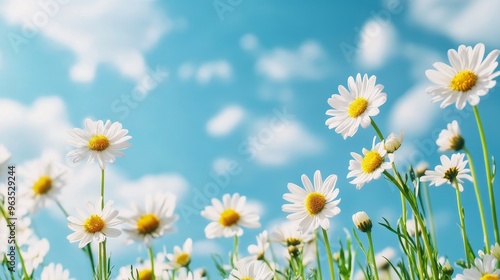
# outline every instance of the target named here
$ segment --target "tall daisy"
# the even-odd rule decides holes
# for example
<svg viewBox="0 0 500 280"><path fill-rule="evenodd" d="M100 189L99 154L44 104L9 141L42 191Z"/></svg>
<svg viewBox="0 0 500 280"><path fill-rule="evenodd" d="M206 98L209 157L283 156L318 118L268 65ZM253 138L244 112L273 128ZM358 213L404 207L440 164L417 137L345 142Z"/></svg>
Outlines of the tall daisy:
<svg viewBox="0 0 500 280"><path fill-rule="evenodd" d="M440 133L436 143L439 147L439 152L452 151L458 151L462 149L465 145L465 141L461 134L460 127L458 126L458 122L455 120L448 124L447 125L447 129L443 129Z"/></svg>
<svg viewBox="0 0 500 280"><path fill-rule="evenodd" d="M269 241L267 229L262 232L256 237L257 243L258 244L252 244L248 246L248 252L257 260L261 260L265 258L265 254L266 250L269 248Z"/></svg>
<svg viewBox="0 0 500 280"><path fill-rule="evenodd" d="M252 261L240 260L235 264L235 268L231 271L228 280L270 280L274 277L273 273L268 266L264 262L258 261Z"/></svg>
<svg viewBox="0 0 500 280"><path fill-rule="evenodd" d="M440 107L443 108L455 103L457 109L462 110L468 102L471 106L475 106L480 102L480 97L486 95L490 89L494 87L496 83L495 79L500 73L499 71L494 72L498 64L497 58L500 53L498 50L491 51L484 60L485 48L484 44L479 43L475 47L460 45L457 51L451 48L448 52L448 58L451 66L441 62L437 62L432 65L436 68L425 72L428 79L437 85L428 88L427 92L431 94L433 102L442 101Z"/></svg>
<svg viewBox="0 0 500 280"><path fill-rule="evenodd" d="M468 161L464 159L465 154L460 153L454 154L449 158L445 155L440 156L441 165L436 166L435 170L427 170L424 175L419 179L424 182L429 180L431 185L439 186L445 183L447 183L455 187L455 181L458 185L460 193L464 190L462 185L463 181L462 179L466 179L472 182L473 178L469 174L470 170L465 168L468 162Z"/></svg>
<svg viewBox="0 0 500 280"><path fill-rule="evenodd" d="M375 138L374 138L371 151L363 148L362 155L352 152L351 155L354 159L349 161L349 168L350 172L348 173L347 178L356 177L349 183L356 184L356 188L359 189L366 183L379 178L384 171L391 168L394 157L393 153L388 153L384 147L384 141L375 144Z"/></svg>
<svg viewBox="0 0 500 280"><path fill-rule="evenodd" d="M352 137L357 131L360 125L364 128L368 127L371 122L371 117L378 115L379 111L378 107L384 104L387 98L386 94L382 92L384 87L380 84L376 84L376 76L371 76L369 79L366 73L363 77L358 73L355 81L352 76L348 78L348 89L341 85L338 88L339 94L334 94L328 100L328 104L333 108L326 111L326 115L332 116L324 123L331 129L335 127L335 132L341 134L345 140L348 136Z"/></svg>
<svg viewBox="0 0 500 280"><path fill-rule="evenodd" d="M21 195L26 200L26 204L30 212L33 213L44 207L49 200L56 201L61 191L61 189L65 184L65 180L64 176L67 172L63 168L56 166L53 162L48 159L40 159L26 163L24 167L20 169L20 173L23 179L22 185L25 186Z"/></svg>
<svg viewBox="0 0 500 280"><path fill-rule="evenodd" d="M61 264L57 264L51 263L49 265L45 266L41 273L40 278L42 280L75 280L74 278L70 278L70 274L69 270L63 268Z"/></svg>
<svg viewBox="0 0 500 280"><path fill-rule="evenodd" d="M114 228L123 222L118 217L118 211L112 208L113 201L108 201L105 205L103 209L101 209L101 205L102 197L99 197L95 203L88 202L87 206L89 213L85 214L77 209L79 217L68 216L67 220L69 220L68 227L75 232L67 236L67 239L72 243L79 241L79 247L82 248L93 240L99 243L104 241L108 237L117 237L121 234L121 230Z"/></svg>
<svg viewBox="0 0 500 280"><path fill-rule="evenodd" d="M496 280L500 279L500 269L497 269L497 260L493 256L489 255L485 255L481 258L476 258L474 262L474 267L468 269L464 269L463 274L459 274L453 279L458 280Z"/></svg>
<svg viewBox="0 0 500 280"><path fill-rule="evenodd" d="M124 153L120 151L128 148L131 144L127 141L133 137L127 135L128 130L122 128L122 124L118 122L111 123L108 119L105 123L101 120L95 121L86 118L85 123L85 129L75 128L68 131L70 136L69 143L77 148L67 154L67 157L73 158L73 162L78 162L85 158L88 158L88 163L93 163L96 159L101 169L105 169L107 162L113 163L115 161L115 157L123 157Z"/></svg>
<svg viewBox="0 0 500 280"><path fill-rule="evenodd" d="M286 217L291 221L295 221L300 231L307 232L313 231L321 226L326 231L330 225L329 219L340 213L339 203L342 199L336 199L339 193L339 189L334 187L337 181L337 176L333 174L328 176L324 182L318 169L314 175L314 185L304 173L301 177L305 189L301 188L295 184L289 182L288 187L290 193L283 194L283 198L292 204L284 204L281 209L285 212L292 212Z"/></svg>
<svg viewBox="0 0 500 280"><path fill-rule="evenodd" d="M168 260L167 267L170 269L174 269L174 270L178 269L182 267L188 267L191 262L192 248L192 240L193 239L189 238L184 242L182 249L178 246L174 246L174 254L168 254L166 255Z"/></svg>
<svg viewBox="0 0 500 280"><path fill-rule="evenodd" d="M147 247L151 246L152 240L160 237L167 233L175 231L174 222L179 218L174 213L176 202L175 196L168 194L163 195L159 194L154 196L148 195L146 198L145 207L134 205L132 207L133 211L125 217L126 227L122 230L127 233L129 241L138 241L144 243Z"/></svg>
<svg viewBox="0 0 500 280"><path fill-rule="evenodd" d="M201 213L202 216L212 221L205 229L205 236L210 239L224 236L223 237L227 238L235 236L240 236L244 233L242 227L255 228L260 227L259 218L257 214L253 213L245 206L246 198L245 196L241 196L237 193L232 195L226 194L223 195L222 202L214 198L212 200L212 205L206 207Z"/></svg>
<svg viewBox="0 0 500 280"><path fill-rule="evenodd" d="M291 222L285 222L278 227L271 233L270 238L271 242L280 243L286 247L293 246L303 245L310 242L314 240L314 234L310 231L299 231L297 226Z"/></svg>

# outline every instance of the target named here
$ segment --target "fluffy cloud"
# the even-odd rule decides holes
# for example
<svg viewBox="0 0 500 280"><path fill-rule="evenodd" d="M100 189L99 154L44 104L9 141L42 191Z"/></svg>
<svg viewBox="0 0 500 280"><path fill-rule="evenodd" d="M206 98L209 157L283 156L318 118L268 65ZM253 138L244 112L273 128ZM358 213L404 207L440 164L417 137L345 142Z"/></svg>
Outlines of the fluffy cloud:
<svg viewBox="0 0 500 280"><path fill-rule="evenodd" d="M293 160L298 158L317 154L323 150L324 146L323 142L311 133L298 122L294 120L289 120L279 126L273 127L272 120L260 122L256 124L253 135L248 143L248 150L259 163L266 165L282 165L288 163Z"/></svg>
<svg viewBox="0 0 500 280"><path fill-rule="evenodd" d="M259 42L257 37L253 34L244 34L240 39L240 45L243 50L249 51L253 51L258 49L259 47Z"/></svg>
<svg viewBox="0 0 500 280"><path fill-rule="evenodd" d="M383 22L375 20L369 20L364 25L361 31L361 38L358 45L358 49L356 61L360 66L368 69L379 68L394 54L396 47L397 36L395 27L389 22Z"/></svg>
<svg viewBox="0 0 500 280"><path fill-rule="evenodd" d="M244 110L239 106L235 105L231 105L224 108L216 115L207 122L206 129L209 134L213 136L223 136L228 134L234 129L238 126L243 119L245 114Z"/></svg>
<svg viewBox="0 0 500 280"><path fill-rule="evenodd" d="M497 28L500 23L500 19L497 14L500 9L500 2L487 0L465 0L458 3L453 1L439 0L422 0L418 1L410 1L410 16L413 21L433 31L443 33L459 43L472 43L483 42L488 45L492 45L495 47L500 47L500 38L497 34Z"/></svg>
<svg viewBox="0 0 500 280"><path fill-rule="evenodd" d="M193 244L193 256L204 257L209 257L214 254L222 255L223 253L223 248L218 244L216 240L212 239L204 239L202 240L194 241Z"/></svg>
<svg viewBox="0 0 500 280"><path fill-rule="evenodd" d="M439 112L439 105L431 103L431 96L425 92L426 85L421 84L412 88L396 101L391 110L389 119L391 131L399 132L402 129L405 133L405 137L418 136L423 134L431 128Z"/></svg>
<svg viewBox="0 0 500 280"><path fill-rule="evenodd" d="M9 99L0 99L0 119L7 120L0 122L0 143L6 146L18 162L31 158L39 157L44 150L57 151L62 151L67 145L66 131L71 128L66 111L64 102L58 97L41 97L35 101L32 105L25 105Z"/></svg>
<svg viewBox="0 0 500 280"><path fill-rule="evenodd" d="M232 76L232 69L231 65L228 61L224 60L213 61L204 63L198 66L191 63L185 63L180 66L178 70L178 75L181 80L189 80L193 77L199 84L206 84L212 81L217 79L225 81L230 80Z"/></svg>
<svg viewBox="0 0 500 280"><path fill-rule="evenodd" d="M147 70L143 53L153 47L162 35L172 30L174 23L159 11L154 0L143 1L139 0L131 0L125 5L120 0L101 1L97 0L81 1L54 0L48 1L29 0L21 2L13 0L2 1L0 8L0 13L9 24L20 26L22 30L18 34L10 33L11 43L15 50L22 51L23 45L29 43L29 40L39 33L73 52L76 57L76 63L70 68L70 76L74 81L83 82L88 82L94 79L97 67L101 64L110 64L123 75L137 81L146 75ZM16 43L12 44L12 37L17 35Z"/></svg>
<svg viewBox="0 0 500 280"><path fill-rule="evenodd" d="M327 56L322 46L317 41L306 41L295 50L291 50L282 48L278 48L270 51L266 51L262 54L260 56L256 64L256 68L257 72L271 80L281 82L297 78L312 80L322 79L328 73L327 60Z"/></svg>

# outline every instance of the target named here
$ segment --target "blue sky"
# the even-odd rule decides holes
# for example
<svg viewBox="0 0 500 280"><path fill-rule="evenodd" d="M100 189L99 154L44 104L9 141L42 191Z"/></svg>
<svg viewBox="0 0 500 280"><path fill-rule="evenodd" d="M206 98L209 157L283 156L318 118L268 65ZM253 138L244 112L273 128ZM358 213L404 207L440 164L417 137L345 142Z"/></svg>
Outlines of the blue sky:
<svg viewBox="0 0 500 280"><path fill-rule="evenodd" d="M315 170L338 175L342 213L332 220L332 240L343 238L342 227L352 228L351 214L364 209L377 223L384 217L395 223L400 205L398 192L382 180L372 182L359 191L346 178L350 153L371 145L374 132L372 128L362 129L352 138L346 140L325 126L327 100L350 77L362 72L377 76L377 82L384 85L388 98L375 120L385 133L405 131L404 146L395 156L402 167L425 159L432 167L440 160L435 141L440 130L455 118L461 125L467 145L475 157L479 175L483 173L480 144L471 110L439 109L425 92L428 82L423 72L437 61L447 61L447 49L484 42L487 52L500 47L500 40L496 28L500 23L495 13L500 8L498 2L465 0L455 5L444 1L325 1L219 1L235 4L226 10L218 10L213 2L134 0L124 4L120 1L40 1L5 1L0 3L0 32L5 37L0 42L0 117L0 141L13 155L11 163L21 166L27 160L50 155L69 167L70 175L61 202L69 209L82 208L86 200L94 200L98 192L98 165L73 164L64 157L69 150L66 131L74 127L81 127L85 118L121 121L132 137L132 146L121 159L107 169L107 198L114 200L119 209L126 209L133 203L141 203L146 194L167 191L178 195L178 230L155 243L156 251L165 246L170 251L190 236L195 242L194 266L211 266L208 251L226 252L233 242L229 240L205 240L203 230L208 222L198 214L189 215L182 212L192 206L199 212L203 208L192 203L193 194L221 178L227 178L228 186L217 189L219 198L226 192L246 195L251 205L261 216L262 229L245 231L241 250L254 241L256 233L286 219L281 207L288 182L300 183L301 174L312 176ZM47 261L63 263L78 279L88 277L82 264L85 260L75 244L69 244L65 238L70 231L54 204L36 215L33 222L39 236L48 238L52 245ZM445 187L431 189L439 231L439 249L454 259L462 253L455 246L460 236L453 188ZM495 88L480 102L480 107L492 155L499 154L498 124L500 99ZM471 242L478 250L482 240L472 184L467 184L464 196L469 232L477 238ZM136 245L122 246L122 238L112 245L116 267L134 263L137 257L146 257L145 250ZM378 250L395 243L394 238L378 225L374 234ZM237 166L236 174L228 176L227 165Z"/></svg>

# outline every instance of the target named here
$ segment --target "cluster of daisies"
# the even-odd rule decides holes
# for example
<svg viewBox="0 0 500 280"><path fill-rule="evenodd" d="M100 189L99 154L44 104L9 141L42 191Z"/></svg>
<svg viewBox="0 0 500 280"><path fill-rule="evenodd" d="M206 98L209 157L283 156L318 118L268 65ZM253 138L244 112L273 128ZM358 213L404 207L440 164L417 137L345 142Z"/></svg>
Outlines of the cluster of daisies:
<svg viewBox="0 0 500 280"><path fill-rule="evenodd" d="M432 169L423 164L402 173L397 167L396 152L402 145L404 135L393 133L385 136L374 120L387 98L383 85L377 83L375 76L357 74L347 79L347 87L340 85L328 101L331 108L325 112L329 116L325 124L345 139L355 136L359 128L373 127L376 135L370 145L359 153L352 152L346 176L357 190L374 180L384 178L393 184L401 194L402 213L395 226L386 221L379 224L395 233L403 256L397 261L395 249L387 248L375 255L372 236L373 222L363 210L353 214L352 219L355 228L352 232L359 249L355 250L349 233L346 242L340 242L340 250L332 251L329 231L332 219L341 212L337 174L330 174L325 178L318 169L311 178L304 174L300 177L301 184L288 183L288 192L283 195L282 211L288 213L286 222L271 230L261 231L245 253L239 251L239 239L247 228L260 228L260 217L246 205L246 197L236 193L223 195L221 199L213 198L200 214L209 221L204 231L207 239L219 238L234 239L233 249L226 260L219 256L213 256L218 278L233 280L324 279L427 279L500 280L500 239L493 186L495 167L491 165L477 104L496 85L498 49L486 55L483 43L472 47L461 46L456 50L448 50L449 65L438 61L433 65L435 69L426 71L427 78L435 84L427 90L434 102L441 102L442 109L453 104L460 111L470 104L476 118L483 151L483 158L486 180L485 186L479 185L472 158L458 122L453 120L440 133L436 143L441 156L439 165ZM8 279L70 280L70 273L59 264L50 263L37 272L50 248L48 240L38 238L30 225L30 215L45 207L49 201L55 203L66 217L71 233L67 236L68 242L75 243L87 256L95 279L169 280L173 279L208 280L206 269L191 269L193 241L188 237L182 246L174 246L172 253L153 251L153 241L174 231L178 216L175 212L176 198L173 194L149 194L143 203L134 205L127 211L118 211L106 197L105 184L105 169L130 146L128 131L117 122L86 119L84 129L76 128L69 131L70 144L76 148L66 155L75 162L86 160L90 163L97 162L101 172L101 187L95 190L95 200L88 202L84 211L76 209L77 215L69 215L58 198L66 182L67 172L63 167L45 159L28 162L20 171L22 180L17 223L16 247L21 260L17 274L3 271ZM455 193L464 253L464 258L453 265L438 252L428 186L451 185ZM150 259L113 271L109 252L106 248L107 239L119 237L123 232L128 243L137 242L147 249ZM469 184L474 188L485 244L478 252L472 249L467 234L466 218L460 195ZM2 194L0 228L7 228L6 194ZM0 167L4 168L10 157L6 149L0 146ZM7 243L1 242L0 253L4 257L3 267L6 268ZM489 206L483 202L481 187L488 190ZM365 233L369 244L363 244L357 232ZM490 209L492 222L487 222L485 211ZM0 230L0 240L6 240L8 233ZM93 245L98 245L98 253L93 252ZM361 264L355 274L355 263ZM462 269L457 274L453 267ZM365 258L357 256L360 250Z"/></svg>

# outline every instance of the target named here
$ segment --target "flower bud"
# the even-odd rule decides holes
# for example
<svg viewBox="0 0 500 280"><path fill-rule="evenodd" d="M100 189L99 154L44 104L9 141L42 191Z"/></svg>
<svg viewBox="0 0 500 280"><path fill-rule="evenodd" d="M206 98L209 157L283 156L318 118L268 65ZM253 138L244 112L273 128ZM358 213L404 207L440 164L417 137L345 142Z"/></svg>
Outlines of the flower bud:
<svg viewBox="0 0 500 280"><path fill-rule="evenodd" d="M384 144L384 148L385 148L387 152L392 153L400 148L401 145L403 140L404 134L405 133L401 133L401 135L397 135L393 133L391 133L385 140Z"/></svg>
<svg viewBox="0 0 500 280"><path fill-rule="evenodd" d="M447 260L445 264L442 269L442 270L445 275L451 276L453 274L454 270L452 266L450 264L448 260Z"/></svg>
<svg viewBox="0 0 500 280"><path fill-rule="evenodd" d="M425 175L426 169L427 171L429 167L427 162L420 162L415 168L415 170L416 176L420 178L421 176Z"/></svg>
<svg viewBox="0 0 500 280"><path fill-rule="evenodd" d="M353 222L358 229L363 232L366 232L371 231L372 225L372 221L364 211L360 211L360 212L355 213L352 217Z"/></svg>

